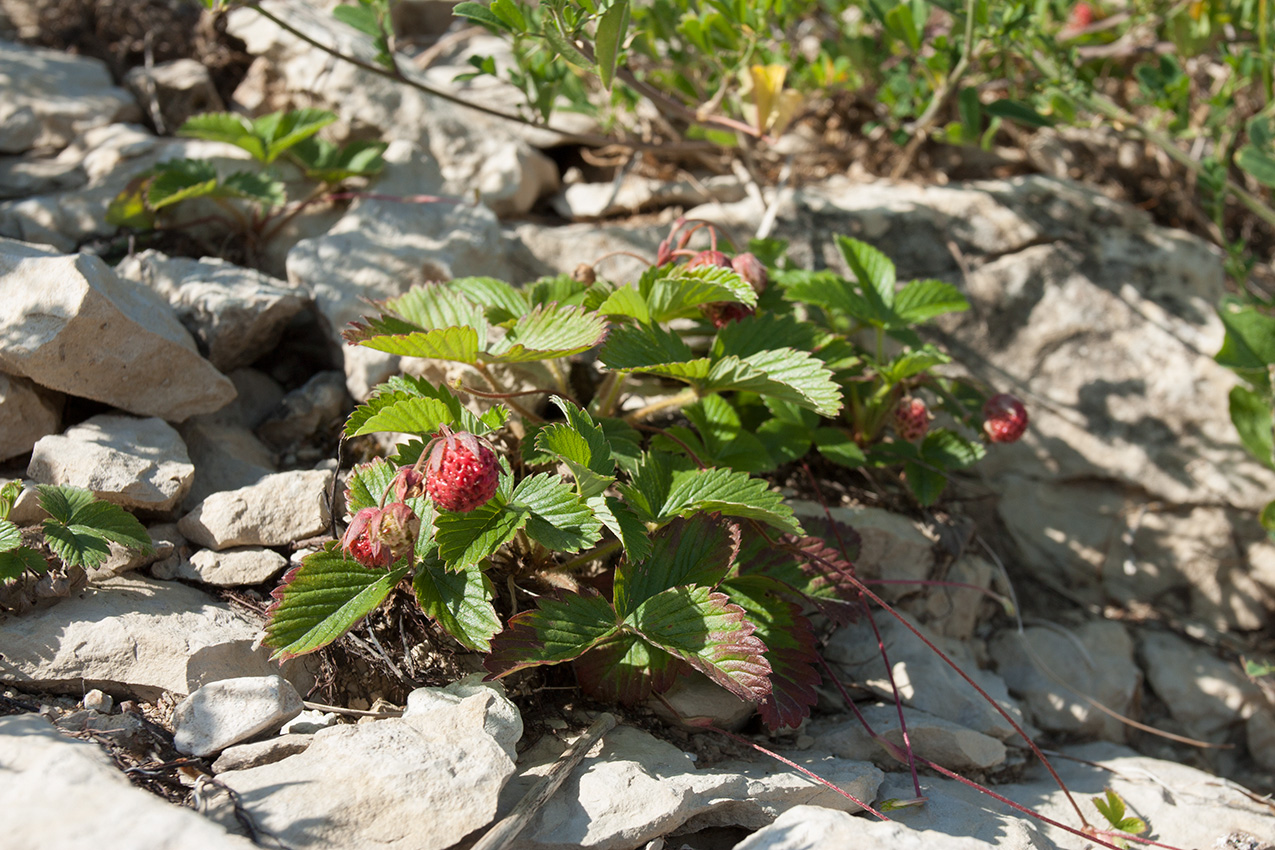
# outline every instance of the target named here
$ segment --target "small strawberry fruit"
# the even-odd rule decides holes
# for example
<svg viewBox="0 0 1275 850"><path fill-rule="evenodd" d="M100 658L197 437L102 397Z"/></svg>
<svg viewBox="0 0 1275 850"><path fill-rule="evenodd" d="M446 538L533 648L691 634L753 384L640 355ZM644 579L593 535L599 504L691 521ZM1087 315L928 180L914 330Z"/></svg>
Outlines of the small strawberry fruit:
<svg viewBox="0 0 1275 850"><path fill-rule="evenodd" d="M414 467L404 466L397 472L390 485L398 501L404 501L408 498L420 497L425 495L425 485L424 474Z"/></svg>
<svg viewBox="0 0 1275 850"><path fill-rule="evenodd" d="M469 512L489 501L498 488L500 467L495 452L474 435L467 432L453 432L444 425L433 442L425 469L426 493L440 509L456 512Z"/></svg>
<svg viewBox="0 0 1275 850"><path fill-rule="evenodd" d="M691 269L703 266L716 266L733 269L731 261L724 253L714 250L705 250L698 253L687 262L685 268Z"/></svg>
<svg viewBox="0 0 1275 850"><path fill-rule="evenodd" d="M370 507L359 510L352 519L341 541L342 548L363 566L385 568L412 552L420 529L420 522L409 506L401 502L395 502L383 508Z"/></svg>
<svg viewBox="0 0 1275 850"><path fill-rule="evenodd" d="M754 314L755 310L741 303L735 302L715 302L701 305L700 309L704 316L717 328L721 328L730 323L739 321Z"/></svg>
<svg viewBox="0 0 1275 850"><path fill-rule="evenodd" d="M1010 443L1018 441L1026 430L1028 423L1028 414L1022 402L1012 394L1001 393L991 397L985 404L983 408L984 423L983 428L989 440L994 443Z"/></svg>
<svg viewBox="0 0 1275 850"><path fill-rule="evenodd" d="M930 422L933 417L924 401L918 398L910 396L905 396L899 400L893 412L893 427L900 439L911 442L915 442L924 438L928 431Z"/></svg>
<svg viewBox="0 0 1275 850"><path fill-rule="evenodd" d="M749 252L745 252L734 257L731 262L732 267L753 289L756 294L760 296L768 286L768 276L766 268L755 255Z"/></svg>

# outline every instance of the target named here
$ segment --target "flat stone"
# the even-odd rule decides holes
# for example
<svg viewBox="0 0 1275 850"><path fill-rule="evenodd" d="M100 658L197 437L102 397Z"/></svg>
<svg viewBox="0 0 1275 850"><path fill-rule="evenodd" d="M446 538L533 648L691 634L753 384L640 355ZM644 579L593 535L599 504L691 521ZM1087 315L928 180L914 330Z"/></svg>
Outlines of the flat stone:
<svg viewBox="0 0 1275 850"><path fill-rule="evenodd" d="M930 578L935 564L934 549L936 541L923 533L916 523L907 517L878 508L866 507L830 507L831 518L852 527L860 537L859 555L854 560L856 574L862 579L885 579L907 582L919 582ZM889 602L925 589L921 584L885 584L874 587L874 592ZM822 506L815 502L793 501L792 506L798 518L824 519L826 515Z"/></svg>
<svg viewBox="0 0 1275 850"><path fill-rule="evenodd" d="M90 580L98 582L171 558L186 543L174 523L156 523L145 529L152 542L152 550L148 552L142 550L123 547L113 542L110 543L110 554L106 560L88 571Z"/></svg>
<svg viewBox="0 0 1275 850"><path fill-rule="evenodd" d="M1006 756L1006 747L1001 741L930 714L912 709L904 709L908 737L914 753L949 769L960 771L986 769L1004 763ZM813 747L831 752L836 757L871 761L887 769L898 769L900 762L884 747L872 739L857 718L837 722L817 721L811 723L806 732L814 739ZM864 718L876 733L904 752L904 740L896 706L882 703L859 707Z"/></svg>
<svg viewBox="0 0 1275 850"><path fill-rule="evenodd" d="M212 494L247 487L278 471L274 454L253 432L243 425L224 423L217 420L219 413L206 416L193 417L180 425L178 430L186 444L195 471L189 490L181 503L189 511Z"/></svg>
<svg viewBox="0 0 1275 850"><path fill-rule="evenodd" d="M35 148L63 148L79 133L89 128L121 121L135 120L140 114L136 103L128 92L114 85L107 65L98 59L4 41L0 41L0 89L7 93L0 107L0 153L18 153Z"/></svg>
<svg viewBox="0 0 1275 850"><path fill-rule="evenodd" d="M214 774L235 770L242 770L274 763L290 756L303 752L313 740L313 734L284 734L261 741L233 745L225 748L214 762L212 767Z"/></svg>
<svg viewBox="0 0 1275 850"><path fill-rule="evenodd" d="M0 372L0 461L24 454L32 449L38 440L60 430L63 398L61 394L44 390L25 378Z"/></svg>
<svg viewBox="0 0 1275 850"><path fill-rule="evenodd" d="M489 733L489 714L516 711L495 689L488 687L456 702L445 699L432 710L415 715L321 729L304 752L267 765L222 773L217 777L239 795L239 799L265 833L296 849L337 847L394 847L400 850L442 850L494 819L498 795L516 766L504 744Z"/></svg>
<svg viewBox="0 0 1275 850"><path fill-rule="evenodd" d="M777 762L728 762L698 770L691 756L641 730L622 725L607 734L600 749L584 759L521 834L518 845L526 850L585 848L592 850L629 850L672 831L690 832L713 826L763 827L789 808L804 805L824 806L844 811L858 811L855 803ZM788 755L861 801L873 799L884 774L870 764L800 753ZM548 738L523 754L520 774L502 796L500 814L505 815L532 783L551 765L564 748L561 742Z"/></svg>
<svg viewBox="0 0 1275 850"><path fill-rule="evenodd" d="M573 220L584 220L624 214L629 215L655 207L691 206L712 201L733 202L743 199L745 192L740 180L730 175L706 175L702 179L669 181L657 180L629 173L618 183L577 183L564 187L551 201L554 210L564 217Z"/></svg>
<svg viewBox="0 0 1275 850"><path fill-rule="evenodd" d="M6 818L5 845L18 850L88 846L99 848L135 847L142 834L148 847L198 847L202 850L252 850L256 845L246 838L233 835L190 809L176 806L147 791L133 786L105 752L94 743L66 738L40 716L31 714L0 717L0 780L0 793L9 812L21 812L23 816Z"/></svg>
<svg viewBox="0 0 1275 850"><path fill-rule="evenodd" d="M287 559L273 550L255 546L246 546L217 551L206 549L196 552L178 567L175 577L188 579L220 587L233 587L259 584L279 574L287 565Z"/></svg>
<svg viewBox="0 0 1275 850"><path fill-rule="evenodd" d="M0 651L0 680L50 691L80 693L92 686L153 701L164 691L183 695L208 682L237 677L281 674L303 692L314 683L304 659L277 665L269 661L269 650L255 647L260 625L196 588L125 575L92 587L49 608L33 610L21 616L0 616L4 641Z"/></svg>
<svg viewBox="0 0 1275 850"><path fill-rule="evenodd" d="M498 682L484 682L481 674L473 674L446 686L417 688L409 693L403 716L407 718L428 718L435 715L448 717L463 703L475 699L486 704L482 728L513 758L517 758L516 746L524 731L521 716L515 706L506 697L503 685ZM489 699L493 695L497 698Z"/></svg>
<svg viewBox="0 0 1275 850"><path fill-rule="evenodd" d="M344 373L339 371L324 371L315 375L302 386L286 394L278 406L258 427L256 432L266 443L280 450L307 439L338 422L353 406L346 389Z"/></svg>
<svg viewBox="0 0 1275 850"><path fill-rule="evenodd" d="M191 485L195 471L179 433L160 418L139 419L127 416L103 414L91 418L59 435L44 436L34 447L27 474L38 483L79 487L90 490L97 497L125 508L140 508L163 513L176 507Z"/></svg>
<svg viewBox="0 0 1275 850"><path fill-rule="evenodd" d="M304 709L301 697L290 683L276 675L265 677L243 677L212 682L195 690L175 707L172 721L174 726L174 745L179 752L204 757L266 732L274 731Z"/></svg>
<svg viewBox="0 0 1275 850"><path fill-rule="evenodd" d="M308 299L284 281L216 258L173 258L156 251L148 250L127 258L116 267L117 274L145 285L170 302L178 318L195 339L201 351L217 369L226 372L249 365L274 349L288 324L308 303Z"/></svg>
<svg viewBox="0 0 1275 850"><path fill-rule="evenodd" d="M1091 699L1122 715L1129 716L1142 679L1141 672L1133 659L1133 642L1124 626L1113 621L1096 620L1071 628L1060 626L1056 628L1027 627L1021 635L1016 629L1004 629L991 640L988 648L997 670L1034 724L1044 730L1093 736L1123 742L1128 726L1090 704Z"/></svg>
<svg viewBox="0 0 1275 850"><path fill-rule="evenodd" d="M113 405L132 413L175 421L217 409L234 399L234 385L199 355L191 337L173 315L170 307L150 290L130 281L121 280L100 258L85 254L63 256L23 243L0 238L0 367L12 374L24 375L41 386Z"/></svg>
<svg viewBox="0 0 1275 850"><path fill-rule="evenodd" d="M1207 648L1170 633L1146 632L1138 640L1138 652L1150 687L1166 705L1171 715L1191 737L1213 742L1224 741L1230 731L1265 705L1260 689L1246 678L1236 665L1221 658Z"/></svg>
<svg viewBox="0 0 1275 850"><path fill-rule="evenodd" d="M179 529L192 542L218 551L235 546L280 546L318 535L326 529L329 521L324 501L331 485L332 473L326 470L300 470L269 475L252 485L237 490L214 493L178 521Z"/></svg>

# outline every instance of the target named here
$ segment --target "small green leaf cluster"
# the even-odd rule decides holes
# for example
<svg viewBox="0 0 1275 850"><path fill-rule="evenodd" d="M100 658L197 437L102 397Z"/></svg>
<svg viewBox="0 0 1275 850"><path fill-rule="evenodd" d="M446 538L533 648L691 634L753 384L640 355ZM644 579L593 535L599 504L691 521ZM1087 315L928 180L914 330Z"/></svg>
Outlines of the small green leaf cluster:
<svg viewBox="0 0 1275 850"><path fill-rule="evenodd" d="M948 359L916 336L913 325L966 305L954 287L934 280L897 285L893 263L865 243L841 240L853 280L776 269L770 287L759 257L688 249L694 228L678 222L659 251L661 263L627 284L598 280L595 273L544 278L520 289L496 278L470 277L421 285L386 301L344 333L349 344L446 363L467 376L444 383L399 374L378 387L345 423L347 438L390 431L407 436L392 457L364 463L350 471L345 495L351 530L287 574L270 609L265 639L280 659L316 650L345 633L405 583L435 625L469 649L485 653L493 677L544 665L571 663L582 687L597 698L630 703L665 691L679 674L694 670L757 707L772 728L798 724L813 703L819 678L812 612L845 622L858 599L845 528L827 538L802 527L784 498L761 474L817 449L840 463L903 466L914 492L933 501L947 473L982 456L980 442L937 428L919 446L901 445L880 422L900 393L954 387L928 372ZM440 453L462 446L499 446L499 451L464 449L468 464L482 454L500 465L491 490L459 511L443 509L429 496ZM898 340L899 353L888 358L859 348L847 336L863 326ZM497 586L532 590L535 606L504 620ZM784 251L781 243L755 243L752 248L774 264ZM589 393L577 396L572 371L593 373ZM382 518L392 516L391 530L379 538Z"/></svg>
<svg viewBox="0 0 1275 850"><path fill-rule="evenodd" d="M1260 463L1275 471L1275 384L1272 377L1275 372L1275 317L1271 311L1229 295L1222 301L1217 311L1226 331L1222 346L1215 358L1218 363L1233 370L1245 383L1231 388L1229 395L1229 412L1243 445ZM1275 499L1267 504L1260 514L1260 521L1270 535L1275 536Z"/></svg>
<svg viewBox="0 0 1275 850"><path fill-rule="evenodd" d="M289 202L285 177L298 176L315 184L315 195L328 191L352 178L373 176L383 168L382 155L387 145L381 142L357 141L338 146L315 135L337 119L334 113L316 108L274 113L251 119L232 113L207 113L192 117L178 130L179 135L231 144L250 153L255 168L221 175L213 162L203 159L167 159L137 176L112 200L107 212L107 223L146 231L162 225L166 214L184 202L203 198L220 204L236 230L254 232L264 227ZM229 201L245 202L250 214L246 217L241 209ZM296 175L285 174L278 166L285 161Z"/></svg>
<svg viewBox="0 0 1275 850"><path fill-rule="evenodd" d="M150 551L152 547L150 537L137 519L118 506L99 500L90 491L68 486L39 485L38 498L40 506L49 516L42 522L40 538L49 551L66 567L92 568L104 562L110 554L109 544L113 542L126 548ZM49 563L36 542L24 537L22 530L8 518L22 487L21 482L13 481L0 488L0 580L17 580L26 572L38 576L48 572Z"/></svg>
<svg viewBox="0 0 1275 850"><path fill-rule="evenodd" d="M1148 826L1144 820L1136 816L1126 814L1127 810L1124 800L1112 788L1105 788L1104 796L1091 798L1095 807L1108 823L1111 830L1129 835L1140 835L1148 830ZM1128 842L1118 836L1112 836L1115 844L1120 847L1125 848L1129 846Z"/></svg>

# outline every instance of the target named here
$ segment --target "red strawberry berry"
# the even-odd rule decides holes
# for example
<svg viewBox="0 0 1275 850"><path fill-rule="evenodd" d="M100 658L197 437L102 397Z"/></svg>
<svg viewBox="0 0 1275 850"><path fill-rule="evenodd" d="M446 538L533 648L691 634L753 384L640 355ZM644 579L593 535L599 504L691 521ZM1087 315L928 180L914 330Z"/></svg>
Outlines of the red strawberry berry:
<svg viewBox="0 0 1275 850"><path fill-rule="evenodd" d="M983 407L984 423L983 428L989 440L994 443L1010 443L1018 441L1026 430L1028 423L1028 414L1022 402L1012 394L1000 393L990 398Z"/></svg>
<svg viewBox="0 0 1275 850"><path fill-rule="evenodd" d="M445 426L434 440L425 471L425 491L439 508L454 512L469 512L489 501L498 488L500 467L495 452L469 432L453 432Z"/></svg>
<svg viewBox="0 0 1275 850"><path fill-rule="evenodd" d="M932 416L925 402L917 397L906 396L900 399L893 412L893 420L894 430L900 439L911 442L919 441L927 434Z"/></svg>
<svg viewBox="0 0 1275 850"><path fill-rule="evenodd" d="M383 508L368 507L358 511L352 519L341 541L342 547L357 561L367 567L387 567L412 552L420 529L420 521L408 505L397 501Z"/></svg>

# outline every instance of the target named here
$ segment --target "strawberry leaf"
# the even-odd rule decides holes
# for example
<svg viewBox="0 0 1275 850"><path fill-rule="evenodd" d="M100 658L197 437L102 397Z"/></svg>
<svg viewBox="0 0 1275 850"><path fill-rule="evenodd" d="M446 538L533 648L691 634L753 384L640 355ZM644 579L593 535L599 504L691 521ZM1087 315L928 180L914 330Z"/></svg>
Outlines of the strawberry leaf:
<svg viewBox="0 0 1275 850"><path fill-rule="evenodd" d="M494 324L498 324L524 316L530 310L530 305L525 294L508 283L491 277L465 277L454 279L447 284L448 287L462 294L474 303L483 306L488 321Z"/></svg>
<svg viewBox="0 0 1275 850"><path fill-rule="evenodd" d="M770 730L798 726L809 714L817 699L815 688L821 680L817 667L818 659L817 643L812 625L801 613L798 605L781 598L785 588L772 580L759 576L744 576L730 579L721 586L732 602L740 606L757 629L755 633L767 646L766 658L772 669L770 677L772 691L759 703L759 713Z"/></svg>
<svg viewBox="0 0 1275 850"><path fill-rule="evenodd" d="M470 411L448 387L442 384L434 385L424 378L405 375L391 376L385 384L386 390L441 401L451 413L451 419L446 422L460 430L468 431L480 436L501 427L508 418L509 410L502 405L494 405L479 417Z"/></svg>
<svg viewBox="0 0 1275 850"><path fill-rule="evenodd" d="M345 436L350 437L384 431L423 435L436 433L442 424L454 424L455 418L444 402L434 398L425 398L401 392L381 392L356 409L345 425Z"/></svg>
<svg viewBox="0 0 1275 850"><path fill-rule="evenodd" d="M602 343L607 333L607 321L598 314L576 307L565 307L555 304L538 306L529 313L519 317L508 331L507 335L490 346L483 358L489 362L527 362L568 356L586 351Z"/></svg>
<svg viewBox="0 0 1275 850"><path fill-rule="evenodd" d="M380 506L384 500L384 495L397 471L397 467L377 457L368 463L359 465L353 468L347 477L345 498L348 513L352 515L365 508Z"/></svg>
<svg viewBox="0 0 1275 850"><path fill-rule="evenodd" d="M540 451L567 464L576 480L578 493L586 499L599 495L615 480L615 464L605 435L586 411L556 396L553 400L567 418L567 422L549 424L535 434L534 445Z"/></svg>
<svg viewBox="0 0 1275 850"><path fill-rule="evenodd" d="M447 570L437 557L423 557L413 581L413 589L422 610L450 635L467 648L481 652L490 651L492 637L501 630L501 623L492 603L493 587L489 578L476 566L471 565L460 571Z"/></svg>
<svg viewBox="0 0 1275 850"><path fill-rule="evenodd" d="M42 523L46 544L69 566L93 567L103 562L110 554L108 542L143 551L152 551L152 541L139 521L121 507L96 499L90 491L64 486L40 485L38 489L41 507L51 516Z"/></svg>
<svg viewBox="0 0 1275 850"><path fill-rule="evenodd" d="M840 625L850 622L857 612L858 590L848 576L853 574L853 565L835 548L816 535L803 538L786 534L777 545L753 530L745 529L737 563L739 576L762 577L778 582L792 594L814 603L824 615ZM859 535L847 526L839 526L839 538L846 543L851 555L857 554ZM827 524L821 520L807 520L807 524L817 528ZM829 529L828 539L835 538Z"/></svg>
<svg viewBox="0 0 1275 850"><path fill-rule="evenodd" d="M275 650L272 659L286 660L319 649L345 634L384 600L410 568L405 564L389 571L369 569L344 556L336 542L331 542L322 550L306 557L302 565L289 571L273 594L276 601L271 605L265 629L264 643Z"/></svg>
<svg viewBox="0 0 1275 850"><path fill-rule="evenodd" d="M7 552L15 549L22 545L22 541L20 529L13 523L6 519L0 519L0 552Z"/></svg>
<svg viewBox="0 0 1275 850"><path fill-rule="evenodd" d="M556 475L541 473L523 479L512 494L512 508L527 513L526 528L528 536L552 550L565 553L577 552L597 542L601 534L601 524L587 505L574 491L572 487Z"/></svg>
<svg viewBox="0 0 1275 850"><path fill-rule="evenodd" d="M633 634L618 633L591 648L573 663L580 686L588 695L598 700L632 705L650 696L652 692L661 693L669 689L684 668L684 663Z"/></svg>
<svg viewBox="0 0 1275 850"><path fill-rule="evenodd" d="M615 289L596 309L598 313L610 317L631 318L642 324L648 325L652 322L646 300L631 284Z"/></svg>
<svg viewBox="0 0 1275 850"><path fill-rule="evenodd" d="M674 587L693 585L715 588L726 576L739 550L740 530L736 524L703 514L697 514L689 519L677 518L653 535L651 553L640 562L626 561L616 568L614 593L615 607L621 616L626 616L638 606L658 593Z"/></svg>
<svg viewBox="0 0 1275 850"><path fill-rule="evenodd" d="M700 470L684 470L673 472L667 498L658 513L659 520L698 511L717 512L725 515L758 520L786 532L800 534L802 529L780 493L771 489L765 480L750 477L747 473L717 468Z"/></svg>
<svg viewBox="0 0 1275 850"><path fill-rule="evenodd" d="M179 159L162 162L153 169L154 177L150 181L146 196L146 205L150 210L155 211L188 199L213 195L217 191L218 177L214 165L206 160Z"/></svg>
<svg viewBox="0 0 1275 850"><path fill-rule="evenodd" d="M840 387L833 381L832 373L823 362L809 353L784 348L758 352L743 359L731 355L715 362L705 379L696 384L701 391L749 390L764 396L791 402L801 407L810 409L822 416L836 417L842 406Z"/></svg>
<svg viewBox="0 0 1275 850"><path fill-rule="evenodd" d="M434 521L435 533L439 557L452 569L465 569L489 557L512 538L526 523L529 516L527 508L510 506L499 492L489 502L465 514L440 510Z"/></svg>
<svg viewBox="0 0 1275 850"><path fill-rule="evenodd" d="M493 639L491 652L483 663L496 679L525 668L573 660L618 630L615 612L604 598L569 594L560 599L545 597L540 599L537 608L511 617L507 627Z"/></svg>
<svg viewBox="0 0 1275 850"><path fill-rule="evenodd" d="M29 570L39 575L44 574L48 569L48 564L40 553L26 546L20 546L11 550L0 552L0 580L15 579L20 577L24 571Z"/></svg>
<svg viewBox="0 0 1275 850"><path fill-rule="evenodd" d="M18 480L13 480L0 487L0 519L8 519L12 508L23 489L22 481Z"/></svg>
<svg viewBox="0 0 1275 850"><path fill-rule="evenodd" d="M747 472L759 472L774 468L774 464L760 439L743 426L738 414L730 403L718 395L711 395L683 408L683 413L700 434L703 452L699 454L700 460L715 466L724 466Z"/></svg>
<svg viewBox="0 0 1275 850"><path fill-rule="evenodd" d="M662 592L641 603L624 621L624 625L655 646L686 662L724 688L745 700L756 703L770 693L770 664L764 659L765 644L753 634L755 627L746 617L742 608L730 602L727 596L704 587L677 587Z"/></svg>
<svg viewBox="0 0 1275 850"><path fill-rule="evenodd" d="M719 329L712 350L715 357L735 356L744 359L764 351L787 348L799 351L812 351L816 346L819 333L816 325L809 322L801 322L791 316L768 313L761 313L730 323Z"/></svg>
<svg viewBox="0 0 1275 850"><path fill-rule="evenodd" d="M252 155L256 161L266 162L266 146L263 140L254 133L248 121L233 113L225 112L210 112L191 117L176 131L179 136L222 142L239 147Z"/></svg>
<svg viewBox="0 0 1275 850"><path fill-rule="evenodd" d="M969 303L956 287L951 284L936 280L927 279L912 281L902 288L895 296L893 308L899 320L909 325L922 323L943 314L968 310Z"/></svg>
<svg viewBox="0 0 1275 850"><path fill-rule="evenodd" d="M394 333L394 326L371 318L367 324L355 322L342 335L350 344L358 344L391 354L429 358L472 364L477 362L479 347L479 334L473 327L451 327L426 331L414 330L403 333Z"/></svg>
<svg viewBox="0 0 1275 850"><path fill-rule="evenodd" d="M847 264L862 288L865 298L870 302L889 310L894 303L895 297L896 272L894 264L886 255L871 245L840 234L836 239L840 251Z"/></svg>
<svg viewBox="0 0 1275 850"><path fill-rule="evenodd" d="M639 326L623 326L612 329L599 354L600 361L610 369L621 371L644 370L664 364L675 364L693 360L694 356L689 346L676 334L656 326L643 325Z"/></svg>
<svg viewBox="0 0 1275 850"><path fill-rule="evenodd" d="M631 559L640 560L646 557L651 549L650 534L646 526L624 502L614 497L595 496L586 501L599 521L621 541L626 556Z"/></svg>
<svg viewBox="0 0 1275 850"><path fill-rule="evenodd" d="M264 162L268 164L272 162L288 149L319 132L322 128L336 121L337 117L334 112L313 108L270 113L251 121L251 133L264 144L265 152Z"/></svg>
<svg viewBox="0 0 1275 850"><path fill-rule="evenodd" d="M714 266L700 266L690 270L681 264L671 267L669 276L658 278L651 286L646 299L651 322L666 323L674 319L699 316L699 305L720 302L737 302L753 308L757 302L756 294L750 285L736 272L729 268Z"/></svg>

